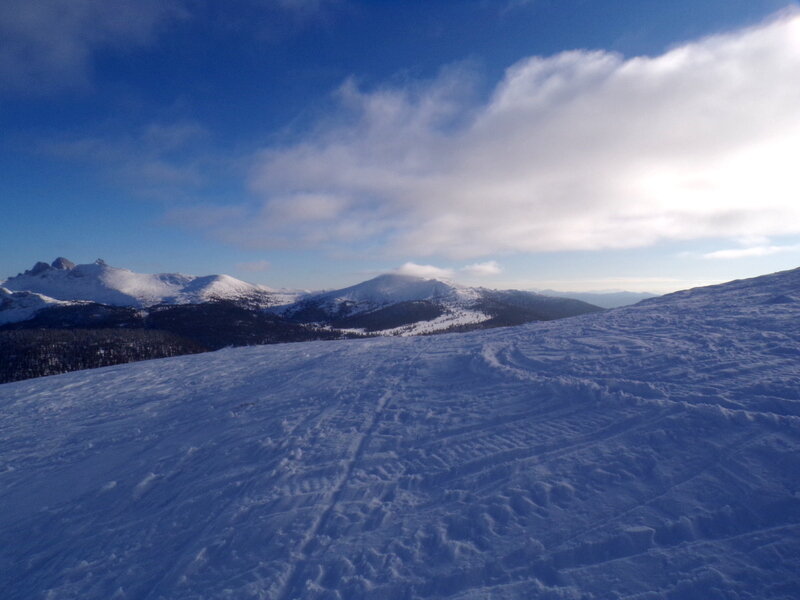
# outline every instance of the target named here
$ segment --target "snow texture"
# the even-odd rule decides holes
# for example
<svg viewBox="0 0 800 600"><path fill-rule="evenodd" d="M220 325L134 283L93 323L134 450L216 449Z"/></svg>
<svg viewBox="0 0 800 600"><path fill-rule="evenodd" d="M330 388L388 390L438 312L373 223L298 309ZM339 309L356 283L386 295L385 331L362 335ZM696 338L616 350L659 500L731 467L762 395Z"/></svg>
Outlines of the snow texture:
<svg viewBox="0 0 800 600"><path fill-rule="evenodd" d="M420 321L399 327L381 330L373 333L386 336L410 336L431 334L452 328L480 323L490 320L491 316L481 311L464 308L458 306L450 305L445 313L439 317L426 321ZM367 333L365 329L360 333Z"/></svg>
<svg viewBox="0 0 800 600"><path fill-rule="evenodd" d="M798 599L800 584L800 269L765 277L679 293L616 310L557 321L454 335L323 342L229 349L214 353L144 362L2 385L0 393L0 595L4 600L55 599L428 599L691 600Z"/></svg>

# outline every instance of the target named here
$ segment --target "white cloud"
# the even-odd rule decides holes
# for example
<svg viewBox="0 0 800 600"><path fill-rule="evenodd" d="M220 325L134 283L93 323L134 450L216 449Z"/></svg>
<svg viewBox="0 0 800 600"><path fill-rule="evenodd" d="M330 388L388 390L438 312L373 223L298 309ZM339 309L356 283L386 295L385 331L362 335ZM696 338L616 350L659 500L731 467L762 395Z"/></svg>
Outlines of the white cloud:
<svg viewBox="0 0 800 600"><path fill-rule="evenodd" d="M470 105L470 74L450 68L433 82L364 92L348 81L339 92L342 115L324 120L310 135L292 145L268 148L258 156L249 184L259 200L241 206L244 217L217 224L215 231L222 238L254 247L299 245L420 257L438 255L461 259L499 253L644 247L661 241L724 237L739 239L800 233L800 182L795 167L800 144L800 13L794 10L760 26L683 45L659 56L628 58L602 51L570 51L549 58L531 57L511 66L485 103ZM334 198L316 218L289 208L303 197Z"/></svg>
<svg viewBox="0 0 800 600"><path fill-rule="evenodd" d="M176 0L3 0L0 4L0 90L22 91L39 93L84 85L89 82L93 52L104 48L126 48L147 45L153 41L161 25L184 14Z"/></svg>
<svg viewBox="0 0 800 600"><path fill-rule="evenodd" d="M502 269L497 261L490 261L468 265L459 270L470 275L479 276L488 276L500 274Z"/></svg>
<svg viewBox="0 0 800 600"><path fill-rule="evenodd" d="M453 277L454 273L451 269L440 268L432 265L428 265L416 264L412 262L407 262L395 270L396 273L400 274L432 279L449 279Z"/></svg>
<svg viewBox="0 0 800 600"><path fill-rule="evenodd" d="M471 264L460 268L448 268L427 264L419 264L412 262L407 262L392 271L395 273L420 277L438 279L453 279L458 274L481 277L496 275L502 272L502 269L497 261L485 261L487 262Z"/></svg>
<svg viewBox="0 0 800 600"><path fill-rule="evenodd" d="M703 255L703 258L710 259L732 259L758 257L766 256L788 252L795 252L800 251L800 245L770 245L768 246L757 246L742 248L721 250L708 253Z"/></svg>

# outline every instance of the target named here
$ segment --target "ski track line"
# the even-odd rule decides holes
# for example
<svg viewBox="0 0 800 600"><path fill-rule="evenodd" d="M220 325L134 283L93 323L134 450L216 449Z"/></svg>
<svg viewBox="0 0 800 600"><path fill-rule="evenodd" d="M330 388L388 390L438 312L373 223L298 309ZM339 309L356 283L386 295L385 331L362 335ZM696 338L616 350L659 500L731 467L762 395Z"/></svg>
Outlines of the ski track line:
<svg viewBox="0 0 800 600"><path fill-rule="evenodd" d="M699 545L747 538L756 535L767 532L779 532L783 530L797 528L800 524L791 522L771 526L757 527L725 536L705 536L692 540L686 540L674 545L655 544L641 551L636 551L620 556L585 563L569 567L562 567L558 572L574 577L576 572L589 570L613 563L629 560L652 551L674 548L680 548L684 549Z"/></svg>
<svg viewBox="0 0 800 600"><path fill-rule="evenodd" d="M639 430L647 426L653 425L671 416L675 412L664 410L649 418L639 415L622 420L578 436L569 436L537 446L525 446L513 448L480 457L454 466L429 476L430 484L444 485L450 482L472 476L510 464L521 465L531 462L537 463L583 450Z"/></svg>
<svg viewBox="0 0 800 600"><path fill-rule="evenodd" d="M493 435L491 431L498 428L514 425L520 428L524 428L522 423L529 421L538 416L538 424L577 415L584 412L586 407L573 404L556 403L552 397L539 402L537 408L512 414L508 416L499 417L488 421L476 423L438 432L416 447L421 449L440 448L460 443L459 438L463 437L469 441L473 436L482 434Z"/></svg>
<svg viewBox="0 0 800 600"><path fill-rule="evenodd" d="M505 372L518 380L529 381L545 385L570 380L576 385L586 385L590 388L601 383L605 385L607 393L616 396L615 400L641 405L663 405L667 403L681 405L690 410L723 410L733 415L746 418L761 418L773 421L777 424L800 428L800 416L769 411L760 411L747 407L741 407L721 398L716 398L713 404L701 401L671 400L668 393L663 397L655 398L642 396L617 388L618 382L639 384L645 381L668 388L675 386L677 382L673 379L647 378L641 380L620 378L614 375L596 377L576 372L556 372L549 375L539 375L536 371L542 367L535 360L524 353L515 342L500 343L486 344L480 354L483 361L491 370ZM690 383L701 391L708 384L704 379ZM758 367L752 367L750 371L757 371ZM700 393L700 397L709 395ZM724 392L728 389L720 387ZM718 363L712 363L718 368ZM738 364L732 361L731 365Z"/></svg>
<svg viewBox="0 0 800 600"><path fill-rule="evenodd" d="M202 541L218 522L228 515L228 509L237 503L241 498L246 497L248 493L255 485L258 480L252 477L249 482L241 488L241 492L233 496L217 514L214 518L209 520L205 526L190 540L186 543L179 557L193 556L197 553L189 550L192 546L196 547L202 545ZM303 428L317 429L325 420L328 414L334 409L330 406L323 404L322 408L315 412L311 411L287 432L279 446L279 451L285 451L295 442L295 433ZM177 563L168 566L163 570L157 581L142 600L148 600L159 597L155 595L163 583L175 575L184 566Z"/></svg>
<svg viewBox="0 0 800 600"><path fill-rule="evenodd" d="M327 500L322 506L318 517L314 520L299 544L299 548L292 555L292 559L275 598L279 600L291 600L298 597L294 592L300 582L300 574L304 562L308 557L308 549L327 522L330 515L334 510L358 462L370 440L381 415L390 402L396 387L403 379L421 353L420 351L409 360L403 373L392 378L387 389L379 398L373 411L370 415L362 432L355 443L350 446L354 449L345 461L342 473L330 491ZM374 374L374 369L370 373L370 379Z"/></svg>

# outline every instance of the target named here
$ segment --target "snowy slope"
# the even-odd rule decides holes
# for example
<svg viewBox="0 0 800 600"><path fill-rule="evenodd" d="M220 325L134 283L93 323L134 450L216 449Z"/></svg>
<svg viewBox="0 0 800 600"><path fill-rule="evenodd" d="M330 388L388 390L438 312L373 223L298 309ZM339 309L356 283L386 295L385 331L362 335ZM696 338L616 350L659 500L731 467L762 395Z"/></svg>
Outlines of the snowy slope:
<svg viewBox="0 0 800 600"><path fill-rule="evenodd" d="M19 292L15 292L0 286L0 325L8 323L24 321L30 319L41 309L56 306L65 306L75 303L59 301L44 295L25 291Z"/></svg>
<svg viewBox="0 0 800 600"><path fill-rule="evenodd" d="M800 270L676 294L621 309L564 320L468 334L249 347L0 385L0 597L10 600L37 598L235 599L485 599L536 598L577 600L796 599L800 594Z"/></svg>
<svg viewBox="0 0 800 600"><path fill-rule="evenodd" d="M66 259L59 258L50 265L39 263L31 270L6 280L2 285L11 290L36 292L60 300L84 300L118 306L149 306L157 304L191 304L223 299L232 300L247 300L263 306L268 306L288 300L284 295L276 297L266 289L225 275L214 275L201 277L179 274L142 274L110 266L100 259L92 264L75 265Z"/></svg>

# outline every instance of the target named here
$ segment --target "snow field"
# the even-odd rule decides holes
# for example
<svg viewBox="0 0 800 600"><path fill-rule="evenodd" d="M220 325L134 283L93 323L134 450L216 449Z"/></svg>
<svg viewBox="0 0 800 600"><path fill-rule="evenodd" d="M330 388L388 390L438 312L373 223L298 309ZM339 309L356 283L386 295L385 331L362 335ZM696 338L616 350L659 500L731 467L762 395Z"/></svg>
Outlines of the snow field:
<svg viewBox="0 0 800 600"><path fill-rule="evenodd" d="M0 598L163 599L215 598L400 599L792 599L800 597L800 470L800 271L683 293L605 313L519 327L434 337L373 339L240 348L0 385Z"/></svg>

